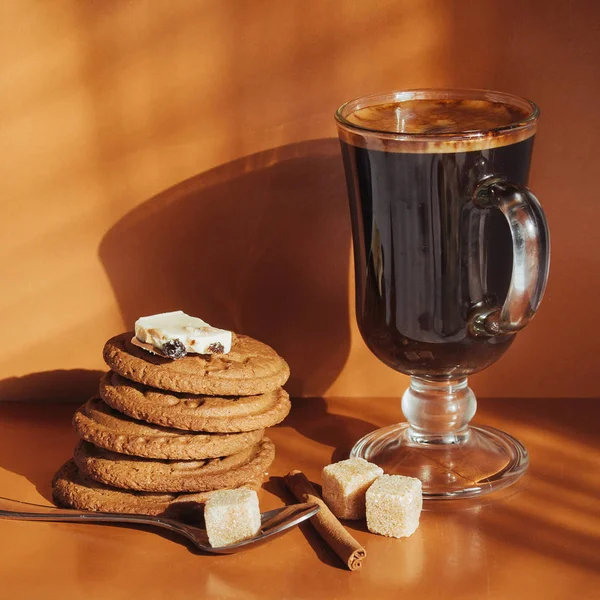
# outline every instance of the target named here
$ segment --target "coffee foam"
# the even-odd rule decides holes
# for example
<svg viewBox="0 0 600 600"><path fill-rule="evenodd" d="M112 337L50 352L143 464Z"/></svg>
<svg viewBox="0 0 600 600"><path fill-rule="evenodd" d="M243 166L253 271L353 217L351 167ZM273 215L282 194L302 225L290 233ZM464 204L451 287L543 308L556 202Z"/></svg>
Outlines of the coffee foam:
<svg viewBox="0 0 600 600"><path fill-rule="evenodd" d="M460 152L486 149L513 144L531 137L535 133L536 121L531 118L531 112L522 107L488 100L458 99L411 99L359 107L344 115L342 121L338 120L338 127L341 139L349 144L374 149L397 152L431 153L444 152Z"/></svg>

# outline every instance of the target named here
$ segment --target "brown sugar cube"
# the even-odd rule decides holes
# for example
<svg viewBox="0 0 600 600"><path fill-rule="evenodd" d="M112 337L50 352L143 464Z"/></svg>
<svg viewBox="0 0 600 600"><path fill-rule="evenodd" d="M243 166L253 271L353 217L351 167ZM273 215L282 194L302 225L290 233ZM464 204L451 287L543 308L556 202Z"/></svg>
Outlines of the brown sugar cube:
<svg viewBox="0 0 600 600"><path fill-rule="evenodd" d="M422 508L422 485L420 480L416 478L397 475L384 475L372 484L366 493L366 514L367 526L370 532L392 537L407 537L413 534L419 525L419 520Z"/></svg>
<svg viewBox="0 0 600 600"><path fill-rule="evenodd" d="M220 547L230 545L252 537L261 529L261 518L257 495L254 490L240 488L236 489L215 491L206 503L204 511L205 525L211 547Z"/></svg>
<svg viewBox="0 0 600 600"><path fill-rule="evenodd" d="M324 500L336 517L344 519L357 520L365 517L365 494L370 485L384 473L382 468L361 458L351 458L326 466L322 472L322 488Z"/></svg>

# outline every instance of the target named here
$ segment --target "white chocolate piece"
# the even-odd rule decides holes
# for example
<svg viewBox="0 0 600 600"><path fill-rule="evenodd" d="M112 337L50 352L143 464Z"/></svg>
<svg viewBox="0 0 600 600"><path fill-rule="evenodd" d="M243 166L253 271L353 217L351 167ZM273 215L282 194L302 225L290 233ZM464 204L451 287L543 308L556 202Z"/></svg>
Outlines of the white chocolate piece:
<svg viewBox="0 0 600 600"><path fill-rule="evenodd" d="M177 340L183 344L187 353L205 354L220 353L230 353L232 341L232 332L212 327L201 319L190 316L181 311L173 311L139 318L135 324L135 338L141 342L149 345L158 350L160 355L165 343Z"/></svg>
<svg viewBox="0 0 600 600"><path fill-rule="evenodd" d="M326 466L322 472L322 485L323 499L336 517L344 519L357 520L365 517L365 493L371 484L384 473L382 468L361 458L351 458Z"/></svg>
<svg viewBox="0 0 600 600"><path fill-rule="evenodd" d="M422 485L420 480L416 478L397 475L383 475L366 491L366 517L368 530L373 533L396 538L407 537L413 534L417 529L422 508Z"/></svg>
<svg viewBox="0 0 600 600"><path fill-rule="evenodd" d="M219 490L214 492L207 501L204 510L205 525L211 547L220 547L230 545L252 537L261 529L261 518L256 491L242 488L227 490Z"/></svg>

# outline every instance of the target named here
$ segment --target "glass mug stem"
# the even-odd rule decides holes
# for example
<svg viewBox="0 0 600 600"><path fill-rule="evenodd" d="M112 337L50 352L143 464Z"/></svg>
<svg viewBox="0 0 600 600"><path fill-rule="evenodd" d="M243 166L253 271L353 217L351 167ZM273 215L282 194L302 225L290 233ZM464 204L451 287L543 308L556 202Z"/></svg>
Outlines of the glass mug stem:
<svg viewBox="0 0 600 600"><path fill-rule="evenodd" d="M464 442L469 433L468 426L476 411L477 405L474 393L468 386L466 377L453 380L434 381L416 377L412 377L410 386L404 393L402 399L402 410L409 424L407 435L412 442L426 444L456 444Z"/></svg>

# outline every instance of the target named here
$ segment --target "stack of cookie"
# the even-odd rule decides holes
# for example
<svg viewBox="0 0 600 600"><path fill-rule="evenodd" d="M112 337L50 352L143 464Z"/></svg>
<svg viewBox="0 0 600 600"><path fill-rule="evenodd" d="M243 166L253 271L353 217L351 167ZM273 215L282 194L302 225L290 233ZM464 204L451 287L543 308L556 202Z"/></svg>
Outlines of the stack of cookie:
<svg viewBox="0 0 600 600"><path fill-rule="evenodd" d="M56 474L53 481L53 493L56 504L88 510L181 516L199 511L213 490L243 487L259 489L266 470L274 459L274 445L264 434L265 429L282 421L291 409L288 395L281 387L289 378L289 368L283 359L270 347L249 337L234 334L230 353L209 355L189 354L178 361L152 354L132 343L133 333L129 332L110 339L104 347L104 358L111 370L102 378L98 397L92 398L75 413L74 426L80 439L73 456Z"/></svg>

